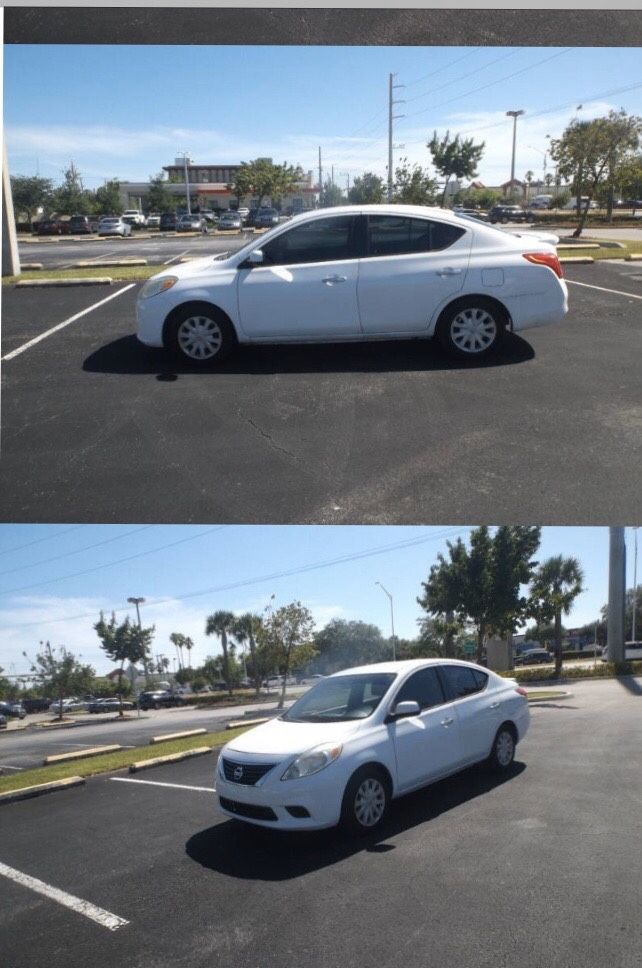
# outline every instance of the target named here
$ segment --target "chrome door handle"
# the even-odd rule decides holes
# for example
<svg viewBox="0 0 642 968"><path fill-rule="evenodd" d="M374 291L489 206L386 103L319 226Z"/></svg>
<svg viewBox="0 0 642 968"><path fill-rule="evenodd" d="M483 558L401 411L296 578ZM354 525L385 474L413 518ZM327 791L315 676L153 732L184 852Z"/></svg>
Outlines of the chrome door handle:
<svg viewBox="0 0 642 968"><path fill-rule="evenodd" d="M437 274L441 276L449 276L461 274L462 270L459 268L447 267L442 270L438 270Z"/></svg>
<svg viewBox="0 0 642 968"><path fill-rule="evenodd" d="M441 725L445 727L449 726L454 722L454 718L450 717L441 721Z"/></svg>
<svg viewBox="0 0 642 968"><path fill-rule="evenodd" d="M321 281L325 284L330 284L346 282L348 277L339 275L334 275L332 276L324 277Z"/></svg>

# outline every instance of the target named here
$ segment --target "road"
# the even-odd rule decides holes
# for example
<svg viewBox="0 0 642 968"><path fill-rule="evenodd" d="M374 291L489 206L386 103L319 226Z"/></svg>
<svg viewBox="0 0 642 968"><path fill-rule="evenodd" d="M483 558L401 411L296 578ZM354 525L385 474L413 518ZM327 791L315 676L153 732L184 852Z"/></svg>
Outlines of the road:
<svg viewBox="0 0 642 968"><path fill-rule="evenodd" d="M335 831L295 836L250 828L217 813L213 755L147 771L136 779L125 774L90 779L85 786L35 800L3 805L0 831L1 931L4 963L11 968L126 965L183 968L228 964L238 968L336 968L395 968L402 963L443 968L576 968L638 968L642 895L642 779L639 730L642 679L577 682L570 700L533 707L532 724L509 777L498 780L478 767L396 802L381 835L354 841ZM76 908L68 908L52 895L52 887L75 897ZM86 902L99 907L115 929L106 928ZM25 877L38 878L44 896Z"/></svg>
<svg viewBox="0 0 642 968"><path fill-rule="evenodd" d="M195 371L137 343L133 333L136 286L33 290L5 289L3 296L4 355L20 352L3 363L3 459L0 468L0 519L7 521L273 523L422 523L441 524L498 523L599 524L640 519L640 401L639 389L641 268L632 262L570 267L571 310L564 324L510 337L500 355L484 364L450 360L434 345L422 342L243 348L219 371Z"/></svg>
<svg viewBox="0 0 642 968"><path fill-rule="evenodd" d="M232 252L241 247L251 238L250 234L229 233L218 235L173 235L144 238L134 235L124 239L117 237L68 239L64 237L55 237L48 239L24 241L19 244L19 255L22 263L41 262L46 269L72 268L79 261L97 262L119 258L145 258L150 265L168 265L178 261L181 257L192 258L208 255L220 255L224 252Z"/></svg>

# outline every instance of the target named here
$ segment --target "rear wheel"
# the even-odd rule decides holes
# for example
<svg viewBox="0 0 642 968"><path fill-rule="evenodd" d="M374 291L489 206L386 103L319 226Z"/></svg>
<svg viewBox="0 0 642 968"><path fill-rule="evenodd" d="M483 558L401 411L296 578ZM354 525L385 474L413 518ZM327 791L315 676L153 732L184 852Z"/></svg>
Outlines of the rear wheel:
<svg viewBox="0 0 642 968"><path fill-rule="evenodd" d="M505 335L506 325L505 315L497 305L481 297L472 297L460 301L447 309L442 316L438 325L438 336L443 347L451 354L467 358L481 358L496 349Z"/></svg>
<svg viewBox="0 0 642 968"><path fill-rule="evenodd" d="M499 774L509 769L513 762L515 754L516 743L515 734L512 728L507 725L503 725L497 732L488 762L491 769Z"/></svg>
<svg viewBox="0 0 642 968"><path fill-rule="evenodd" d="M390 792L389 783L384 771L375 766L367 766L356 772L347 785L342 804L341 825L352 833L364 835L377 830L382 824L387 814L390 800Z"/></svg>

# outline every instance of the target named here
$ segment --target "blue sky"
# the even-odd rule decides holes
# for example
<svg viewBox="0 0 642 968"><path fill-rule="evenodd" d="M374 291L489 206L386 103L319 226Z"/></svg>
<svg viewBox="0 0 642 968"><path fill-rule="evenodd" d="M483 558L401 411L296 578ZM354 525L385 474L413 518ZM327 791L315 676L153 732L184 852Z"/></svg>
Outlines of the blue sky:
<svg viewBox="0 0 642 968"><path fill-rule="evenodd" d="M642 71L637 48L286 47L130 46L5 46L5 125L11 172L19 174L39 173L56 181L72 157L90 188L109 178L145 179L173 161L176 151L189 150L196 163L232 163L261 155L300 164L307 170L316 167L318 146L322 145L326 166L335 165L335 178L342 183L369 168L383 175L386 163L386 116L388 72L397 72L398 96L407 100L395 110L407 115L396 123L395 141L406 146L395 154L428 165L425 143L434 129L466 132L487 145L478 173L486 184L500 184L510 173L511 123L504 111L521 107L527 112L519 122L517 176L529 170L542 175L547 133L555 138L573 116L594 117L613 107L642 114ZM636 85L634 90L609 93Z"/></svg>
<svg viewBox="0 0 642 968"><path fill-rule="evenodd" d="M144 596L143 621L157 626L154 652L173 654L167 637L173 630L189 634L196 644L192 658L197 662L218 651L217 641L204 636L204 616L217 609L262 611L273 594L275 606L299 599L312 610L318 628L334 617L372 622L389 635L389 604L375 582L380 580L394 597L396 635L414 638L421 611L415 600L438 552L446 549L446 539L467 538L469 528L311 526L275 527L262 526L2 525L0 529L0 665L8 671L27 671L22 652L34 655L40 641L49 639L53 645L65 644L102 672L108 669L92 628L100 610L120 609L119 618L125 618L129 596ZM585 571L585 590L566 623L570 628L593 620L608 597L608 529L604 528L544 528L538 560L557 554L578 556ZM280 577L276 574L359 554L363 557ZM633 542L631 530L627 531L629 586L633 576Z"/></svg>

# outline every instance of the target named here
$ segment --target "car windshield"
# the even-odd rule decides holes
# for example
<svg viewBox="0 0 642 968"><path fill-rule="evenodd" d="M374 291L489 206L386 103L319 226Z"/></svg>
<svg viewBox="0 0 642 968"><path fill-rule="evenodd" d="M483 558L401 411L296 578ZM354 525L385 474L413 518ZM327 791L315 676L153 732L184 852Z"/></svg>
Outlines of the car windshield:
<svg viewBox="0 0 642 968"><path fill-rule="evenodd" d="M320 681L294 704L280 719L287 721L312 723L348 721L368 718L375 711L396 677L394 673L372 673L332 676Z"/></svg>

